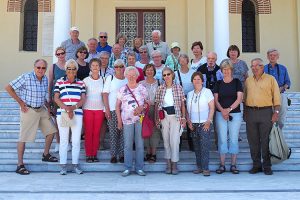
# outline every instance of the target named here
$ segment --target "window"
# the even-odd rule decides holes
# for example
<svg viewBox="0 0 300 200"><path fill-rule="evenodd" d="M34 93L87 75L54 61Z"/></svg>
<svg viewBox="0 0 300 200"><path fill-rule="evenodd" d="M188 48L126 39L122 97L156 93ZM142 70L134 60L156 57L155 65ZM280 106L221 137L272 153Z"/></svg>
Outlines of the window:
<svg viewBox="0 0 300 200"><path fill-rule="evenodd" d="M27 0L24 7L24 18L23 37L23 50L26 51L37 51L37 41L38 21L38 4L37 0Z"/></svg>
<svg viewBox="0 0 300 200"><path fill-rule="evenodd" d="M245 52L255 52L257 51L256 46L256 28L255 11L255 7L252 1L248 0L243 0L242 7L242 51Z"/></svg>
<svg viewBox="0 0 300 200"><path fill-rule="evenodd" d="M128 37L128 42L124 45L128 46L132 46L132 40L136 37L142 37L145 44L151 41L151 34L153 30L160 30L162 34L160 39L165 42L165 14L164 10L145 10L139 9L135 10L129 9L118 9L117 12L116 27L116 36L120 32L124 33Z"/></svg>

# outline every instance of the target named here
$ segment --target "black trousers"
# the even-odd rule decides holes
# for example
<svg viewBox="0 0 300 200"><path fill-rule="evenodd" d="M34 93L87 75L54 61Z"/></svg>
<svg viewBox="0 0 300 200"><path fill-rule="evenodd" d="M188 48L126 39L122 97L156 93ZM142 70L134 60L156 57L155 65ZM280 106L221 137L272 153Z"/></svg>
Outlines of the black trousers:
<svg viewBox="0 0 300 200"><path fill-rule="evenodd" d="M258 168L270 168L271 164L269 152L269 135L272 128L272 121L271 121L273 113L272 108L267 108L259 110L260 109L245 108L244 113L245 111L245 113L247 136L250 148L251 157L253 161L253 167ZM263 162L261 162L261 157L263 160Z"/></svg>

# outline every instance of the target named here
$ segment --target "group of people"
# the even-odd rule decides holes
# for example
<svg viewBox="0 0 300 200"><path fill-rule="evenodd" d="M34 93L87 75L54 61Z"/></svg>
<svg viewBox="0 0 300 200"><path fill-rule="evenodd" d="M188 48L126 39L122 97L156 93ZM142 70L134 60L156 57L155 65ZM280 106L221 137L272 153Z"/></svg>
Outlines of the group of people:
<svg viewBox="0 0 300 200"><path fill-rule="evenodd" d="M157 159L156 152L161 138L163 139L166 163L166 174L179 174L178 166L181 137L184 128L187 132L189 149L195 151L196 161L196 168L192 173L210 176L209 157L211 130L214 129L220 158L220 165L215 172L219 174L226 172L225 162L227 153L231 155L230 173L238 174L237 159L239 151L239 132L242 121L246 120L246 127L253 167L249 172L253 174L263 171L267 176L272 174L269 152L269 135L273 123L279 121L279 126L283 129L287 106L285 91L290 88L290 81L286 66L277 63L280 53L275 49L271 49L266 53L270 64L264 65L262 58L254 58L251 62L252 76L248 76L248 67L245 61L239 59L240 51L236 45L231 45L227 52L228 59L223 60L219 67L216 63L218 54L209 51L206 56L202 56L203 46L200 41L194 42L191 47L194 57L191 61L187 54L181 53L179 42L173 42L169 49L168 44L160 39L161 33L157 30L152 31L152 41L144 45L142 38L134 38L132 48L127 47L127 36L120 32L116 38L116 42L112 47L107 44L107 32L99 32L99 41L95 38L88 39L87 47L79 38L79 29L73 26L70 30L70 38L54 51L58 61L49 68L49 79L46 75L47 63L44 59L35 60L33 72L22 75L8 84L5 89L19 104L21 109L20 134L18 145L18 163L16 173L24 175L31 174L22 161L26 142L33 142L38 128L46 135L45 150L41 160L48 162L58 162L58 159L50 154L49 150L55 133L62 176L67 174L67 160L68 150L72 150L72 159L73 171L78 174L84 173L79 165L80 143L84 134L86 163L100 162L97 153L103 142L104 135L108 129L111 159L111 163L124 163L124 170L122 176L129 176L134 168L139 176L145 176L144 162L154 163ZM142 138L142 124L145 112L155 124L152 135L148 138Z"/></svg>

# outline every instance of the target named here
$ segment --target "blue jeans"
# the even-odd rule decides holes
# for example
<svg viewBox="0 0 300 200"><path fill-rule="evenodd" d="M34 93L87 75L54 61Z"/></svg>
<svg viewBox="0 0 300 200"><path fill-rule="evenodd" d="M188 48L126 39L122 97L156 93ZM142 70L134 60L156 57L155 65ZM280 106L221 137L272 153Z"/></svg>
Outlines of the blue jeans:
<svg viewBox="0 0 300 200"><path fill-rule="evenodd" d="M124 144L124 164L126 169L131 170L132 170L133 160L133 140L135 143L135 170L143 170L144 164L144 145L141 131L142 127L142 126L139 120L132 124L123 124Z"/></svg>
<svg viewBox="0 0 300 200"><path fill-rule="evenodd" d="M242 121L242 114L241 112L237 113L230 113L230 116L232 116L232 120L231 121L227 121L223 118L222 113L217 111L216 114L216 124L218 131L218 145L219 153L222 154L230 153L231 154L238 154L239 150L239 147L238 140L240 128ZM228 146L228 138L229 140L229 149Z"/></svg>

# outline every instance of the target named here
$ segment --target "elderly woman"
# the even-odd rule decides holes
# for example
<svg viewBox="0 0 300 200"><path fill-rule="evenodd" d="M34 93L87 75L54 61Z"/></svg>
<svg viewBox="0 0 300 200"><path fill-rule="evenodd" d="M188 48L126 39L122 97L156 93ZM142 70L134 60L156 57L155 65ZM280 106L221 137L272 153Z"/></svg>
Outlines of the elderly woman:
<svg viewBox="0 0 300 200"><path fill-rule="evenodd" d="M149 62L149 57L148 50L147 46L143 45L145 46L141 46L139 49L140 60L135 63L135 66L138 67L142 69L144 68L146 64L149 64L150 60Z"/></svg>
<svg viewBox="0 0 300 200"><path fill-rule="evenodd" d="M88 58L88 50L85 46L81 46L83 47L78 48L75 55L77 59L76 62L78 63L78 67L77 78L81 80L82 80L87 77L88 77L90 72L89 63L85 62L85 59Z"/></svg>
<svg viewBox="0 0 300 200"><path fill-rule="evenodd" d="M56 114L57 106L54 101L54 86L57 80L64 76L65 76L66 72L64 66L65 68L66 58L66 52L64 48L62 47L57 47L55 51L55 56L57 57L58 61L51 66L50 65L49 74L49 94L51 94L50 99L51 113L52 117L56 117ZM55 136L56 138L55 152L58 152L59 150L59 145L60 141L59 134L58 131Z"/></svg>
<svg viewBox="0 0 300 200"><path fill-rule="evenodd" d="M180 53L180 47L178 42L173 42L171 45L171 55L170 55L167 57L165 65L172 69L174 71L176 71L180 69L179 58L178 60Z"/></svg>
<svg viewBox="0 0 300 200"><path fill-rule="evenodd" d="M139 82L145 79L144 76L143 70L142 69L135 66L136 60L136 53L132 51L130 51L129 53L128 51L127 58L127 66L132 66L136 67L139 73L139 75L137 81L138 82Z"/></svg>
<svg viewBox="0 0 300 200"><path fill-rule="evenodd" d="M132 169L133 161L133 142L135 142L135 169L137 174L141 176L145 176L147 174L143 171L144 163L144 145L141 130L142 130L142 126L141 122L145 106L148 106L145 103L148 97L147 89L142 85L137 83L137 79L139 75L138 71L134 66L130 66L125 69L124 74L128 81L129 82L125 86L121 87L117 95L116 111L118 122L118 129L121 130L123 129L124 139L125 165L125 169L122 173L122 176L126 176L130 175Z"/></svg>
<svg viewBox="0 0 300 200"><path fill-rule="evenodd" d="M90 66L91 75L83 80L85 84L86 88L86 99L85 103L83 107L83 119L85 130L85 144L86 162L90 163L93 162L99 162L97 155L97 151L99 147L99 137L102 124L105 116L103 111L104 107L101 95L103 88L104 80L99 74L101 62L98 58L91 59L89 64Z"/></svg>
<svg viewBox="0 0 300 200"><path fill-rule="evenodd" d="M248 73L249 69L245 61L238 59L240 55L240 51L238 47L235 45L230 45L227 51L227 56L232 64L233 66L233 78L235 78L239 79L242 84L243 87L244 85L244 83L247 77L248 77Z"/></svg>
<svg viewBox="0 0 300 200"><path fill-rule="evenodd" d="M160 51L159 50L155 50L153 51L152 51L151 55L156 71L155 79L159 80L161 83L163 79L162 75L162 71L165 66L166 65L162 64L162 55Z"/></svg>
<svg viewBox="0 0 300 200"><path fill-rule="evenodd" d="M157 89L155 100L156 104L156 124L161 123L162 127L162 133L164 144L165 152L165 156L167 163L165 174L173 174L175 175L179 173L177 167L177 163L179 160L179 146L182 127L185 127L186 123L185 113L186 115L185 102L184 104L185 98L184 93L182 87L179 85L174 83L175 75L172 69L166 67L162 70L162 74L165 82Z"/></svg>
<svg viewBox="0 0 300 200"><path fill-rule="evenodd" d="M143 39L139 37L137 37L133 39L132 44L132 49L137 55L137 61L141 60L140 59L140 54L139 49L143 44Z"/></svg>
<svg viewBox="0 0 300 200"><path fill-rule="evenodd" d="M119 157L119 162L124 163L124 139L122 131L117 129L117 120L116 109L117 93L122 86L126 85L128 81L124 76L125 65L122 59L117 59L114 64L114 68L115 70L114 75L107 76L102 93L102 96L105 108L105 116L108 121L109 132L110 150L111 157L110 162L113 163L118 163L117 157Z"/></svg>
<svg viewBox="0 0 300 200"><path fill-rule="evenodd" d="M191 66L190 68L195 71L197 71L198 68L202 65L206 63L207 59L204 55L203 57L203 45L201 41L197 41L193 43L191 49L193 53L194 57L195 58L191 59Z"/></svg>
<svg viewBox="0 0 300 200"><path fill-rule="evenodd" d="M126 47L125 44L126 44L128 40L127 36L123 33L120 32L116 37L116 43L118 43L120 45L121 49L121 55L122 53L125 57L126 58L127 56L127 54L130 50L130 48ZM127 63L127 62L125 59L125 63Z"/></svg>
<svg viewBox="0 0 300 200"><path fill-rule="evenodd" d="M189 57L185 54L181 54L179 57L179 63L181 67L180 69L174 72L176 77L175 79L176 83L181 85L184 91L185 96L187 96L188 92L192 91L194 88L192 82L191 83L191 78L194 72L193 70L189 68L188 63L189 65ZM189 148L192 152L194 150L193 145L192 139L190 135L190 130L191 129L187 128L187 136ZM182 142L182 138L181 136L180 144L180 148L181 150Z"/></svg>
<svg viewBox="0 0 300 200"><path fill-rule="evenodd" d="M212 121L214 113L214 98L212 92L208 89L203 86L203 75L199 72L194 72L191 78L191 81L194 87L194 90L190 91L187 96L187 123L192 132L191 133L193 140L194 147L196 158L197 169L192 172L196 174L202 173L205 176L210 176L209 165L209 159L210 137L210 128Z"/></svg>
<svg viewBox="0 0 300 200"><path fill-rule="evenodd" d="M160 82L154 78L156 72L155 68L153 64L148 64L144 67L143 71L146 78L144 81L140 82L147 90L148 94L148 98L147 100L150 106L149 112L149 116L155 123L155 97L156 91L158 87L160 84ZM144 139L144 143L147 149L147 153L144 160L149 162L152 163L156 162L156 150L160 140L161 135L160 130L155 127L154 128L153 133L150 138Z"/></svg>
<svg viewBox="0 0 300 200"><path fill-rule="evenodd" d="M231 153L231 164L230 171L235 174L240 173L236 166L237 155L239 151L238 140L239 132L242 120L242 114L240 108L240 104L243 98L243 92L242 85L239 79L233 78L233 71L234 69L231 62L226 60L221 63L221 69L224 76L223 80L218 81L214 89L215 104L217 108L216 117L216 124L218 132L218 148L220 155L220 165L216 172L216 173L220 174L226 171L225 164L225 157L227 153ZM228 140L229 142L229 148L228 145Z"/></svg>
<svg viewBox="0 0 300 200"><path fill-rule="evenodd" d="M78 174L83 174L82 170L80 169L78 165L80 149L80 140L82 125L83 112L81 107L82 107L85 101L86 91L84 82L76 78L76 76L78 69L78 65L76 61L71 59L66 62L65 68L66 72L66 77L63 77L56 82L54 91L55 95L54 98L56 103L59 107L57 110L57 121L60 137L60 146L59 151L61 168L60 175L67 175L67 151L69 140L69 128L72 132L72 162L74 171Z"/></svg>

